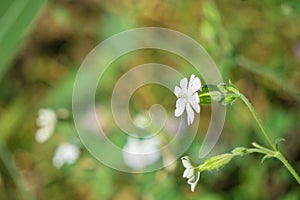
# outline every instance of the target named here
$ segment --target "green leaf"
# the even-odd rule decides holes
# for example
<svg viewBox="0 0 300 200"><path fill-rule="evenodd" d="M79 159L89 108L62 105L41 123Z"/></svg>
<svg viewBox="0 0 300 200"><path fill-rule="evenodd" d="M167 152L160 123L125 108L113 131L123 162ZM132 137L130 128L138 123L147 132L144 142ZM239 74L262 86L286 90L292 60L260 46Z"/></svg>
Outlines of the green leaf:
<svg viewBox="0 0 300 200"><path fill-rule="evenodd" d="M23 199L30 200L34 199L31 195L30 193L25 186L20 174L18 171L16 166L12 159L13 157L10 151L6 145L6 144L1 141L3 140L0 140L0 157L1 161L4 165L9 174L14 182L18 191Z"/></svg>
<svg viewBox="0 0 300 200"><path fill-rule="evenodd" d="M20 46L21 41L36 15L46 0L2 0L0 8L0 28L1 26L0 33L0 46L2 50L0 54L0 80L4 75L10 65L9 65L15 53L16 53Z"/></svg>
<svg viewBox="0 0 300 200"><path fill-rule="evenodd" d="M229 86L237 90L238 90L237 86L234 85L231 81L230 79L229 81Z"/></svg>
<svg viewBox="0 0 300 200"><path fill-rule="evenodd" d="M267 159L272 158L274 156L266 155L262 158L261 163L262 163Z"/></svg>
<svg viewBox="0 0 300 200"><path fill-rule="evenodd" d="M275 141L276 149L278 152L279 146L278 148L279 143L287 141L283 138L277 138Z"/></svg>
<svg viewBox="0 0 300 200"><path fill-rule="evenodd" d="M227 85L223 83L221 83L217 85L218 89L224 94L226 94L228 92Z"/></svg>

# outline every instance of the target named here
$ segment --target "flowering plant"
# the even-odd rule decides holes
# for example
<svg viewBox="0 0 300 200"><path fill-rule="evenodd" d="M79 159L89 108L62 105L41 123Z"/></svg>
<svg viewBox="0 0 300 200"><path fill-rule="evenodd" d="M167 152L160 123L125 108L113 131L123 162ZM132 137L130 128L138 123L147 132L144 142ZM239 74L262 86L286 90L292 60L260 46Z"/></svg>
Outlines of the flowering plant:
<svg viewBox="0 0 300 200"><path fill-rule="evenodd" d="M54 133L57 124L59 119L64 119L68 117L68 111L64 109L60 109L57 113L55 110L48 108L43 108L38 111L38 116L36 120L36 124L38 128L35 135L36 141L39 143L44 143L48 141ZM56 168L60 168L65 164L72 164L76 162L80 155L80 151L79 147L75 144L65 142L61 144L59 144L54 153L52 160L53 164Z"/></svg>
<svg viewBox="0 0 300 200"><path fill-rule="evenodd" d="M242 100L248 108L256 121L264 137L270 146L271 148L264 147L256 143L252 143L253 148L236 147L231 153L227 153L211 157L202 164L198 166L194 165L188 156L182 157L182 163L185 168L183 175L183 178L187 178L188 182L191 186L191 190L193 193L200 178L200 173L204 171L212 171L221 168L230 162L234 157L252 153L259 153L264 155L262 162L266 159L271 158L275 158L281 161L295 179L300 185L300 177L279 150L278 143L285 139L279 138L274 142L270 139L261 121L253 107L247 98L243 94L239 92L238 88L229 81L229 85L222 83L215 85L201 85L200 79L192 74L189 83L186 77L180 81L180 87L175 86L174 93L178 99L176 102L176 108L174 113L176 117L181 116L185 109L187 114L187 125L192 125L194 118L194 111L198 113L200 112L200 104L220 103L225 106L229 104L231 105L238 99Z"/></svg>

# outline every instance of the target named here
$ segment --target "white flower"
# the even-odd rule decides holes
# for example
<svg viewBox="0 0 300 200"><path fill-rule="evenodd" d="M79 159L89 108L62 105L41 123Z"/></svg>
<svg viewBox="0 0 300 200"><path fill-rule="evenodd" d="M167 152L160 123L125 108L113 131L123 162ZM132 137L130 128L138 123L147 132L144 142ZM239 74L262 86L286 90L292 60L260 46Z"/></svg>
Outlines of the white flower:
<svg viewBox="0 0 300 200"><path fill-rule="evenodd" d="M187 116L187 121L188 125L192 124L194 120L194 113L193 109L198 113L200 112L200 108L199 104L200 100L199 101L198 91L199 91L201 87L201 83L200 79L193 74L192 74L190 78L190 81L188 82L187 78L183 78L180 82L180 87L176 86L175 85L174 93L178 99L177 98L176 104L176 108L174 113L176 117L178 117L182 115L184 111L185 110L186 110Z"/></svg>
<svg viewBox="0 0 300 200"><path fill-rule="evenodd" d="M191 187L191 191L194 192L195 190L195 188L199 180L200 176L200 171L192 165L189 157L187 156L181 158L183 165L185 168L185 170L183 174L183 178L187 178L188 180L188 185L189 183Z"/></svg>
<svg viewBox="0 0 300 200"><path fill-rule="evenodd" d="M40 109L38 112L38 117L36 121L37 126L39 127L36 133L35 137L37 142L42 143L43 143L49 139L52 135L54 131L56 123L57 118L55 112L51 109Z"/></svg>
<svg viewBox="0 0 300 200"><path fill-rule="evenodd" d="M59 145L57 149L56 149L52 160L53 164L56 168L60 168L61 167L65 164L71 164L75 163L78 158L80 154L80 150L79 150L78 146L77 146L73 144L65 143L60 145Z"/></svg>
<svg viewBox="0 0 300 200"><path fill-rule="evenodd" d="M123 148L122 153L122 154L124 161L127 165L133 169L140 170L151 164L155 163L161 157L159 148L160 146L160 142L158 138L156 137L149 138L145 139L139 139L131 137L128 137L127 142Z"/></svg>
<svg viewBox="0 0 300 200"><path fill-rule="evenodd" d="M138 127L141 129L145 129L151 124L151 120L145 113L141 113L137 115L134 118L133 123Z"/></svg>

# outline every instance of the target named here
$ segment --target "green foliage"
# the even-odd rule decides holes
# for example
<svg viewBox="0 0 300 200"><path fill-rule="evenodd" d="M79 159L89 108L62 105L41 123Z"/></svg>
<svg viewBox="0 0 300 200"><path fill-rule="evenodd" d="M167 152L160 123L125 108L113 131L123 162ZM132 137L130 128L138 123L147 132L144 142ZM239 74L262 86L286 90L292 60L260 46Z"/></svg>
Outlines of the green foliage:
<svg viewBox="0 0 300 200"><path fill-rule="evenodd" d="M0 81L10 65L9 64L19 47L20 49L20 43L24 37L24 35L27 31L32 22L40 9L45 2L45 0L28 0L24 1L16 0L11 1L9 0L5 0L1 2L0 17L1 17L0 24L1 29L0 30L0 45L2 49L0 56Z"/></svg>

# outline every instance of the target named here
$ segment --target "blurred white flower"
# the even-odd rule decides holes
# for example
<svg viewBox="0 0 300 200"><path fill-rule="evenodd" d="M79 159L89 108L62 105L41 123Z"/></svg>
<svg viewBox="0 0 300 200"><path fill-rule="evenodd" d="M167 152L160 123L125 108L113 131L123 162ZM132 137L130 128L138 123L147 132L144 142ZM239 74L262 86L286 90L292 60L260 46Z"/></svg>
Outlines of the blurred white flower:
<svg viewBox="0 0 300 200"><path fill-rule="evenodd" d="M147 113L141 113L137 115L136 115L133 120L133 123L138 127L142 129L146 129L151 123L151 122L150 118L145 114Z"/></svg>
<svg viewBox="0 0 300 200"><path fill-rule="evenodd" d="M145 139L139 139L131 137L128 137L127 142L123 148L122 153L123 158L125 163L130 167L137 170L140 170L151 164L155 163L159 159L161 155L160 150L160 140L156 137L149 138Z"/></svg>
<svg viewBox="0 0 300 200"><path fill-rule="evenodd" d="M57 117L55 113L52 109L40 109L38 112L38 117L36 121L36 123L38 127L38 129L35 136L37 142L42 143L43 143L49 139L52 135L54 131L57 119Z"/></svg>
<svg viewBox="0 0 300 200"><path fill-rule="evenodd" d="M55 151L52 161L54 166L57 168L59 168L63 166L65 164L72 164L76 162L80 154L80 149L76 145L68 143L64 143L64 144L59 145Z"/></svg>
<svg viewBox="0 0 300 200"><path fill-rule="evenodd" d="M176 86L175 85L174 93L178 99L177 98L176 104L176 108L174 113L176 117L178 117L182 115L184 111L185 110L186 110L187 116L187 121L188 125L192 124L194 120L194 113L193 109L198 113L200 112L200 108L199 104L200 100L199 101L198 91L199 91L201 87L201 83L200 79L193 74L192 74L190 78L190 81L188 82L187 78L183 78L180 82L180 87Z"/></svg>
<svg viewBox="0 0 300 200"><path fill-rule="evenodd" d="M188 185L189 183L191 187L191 191L194 192L195 190L195 188L199 180L200 176L200 171L196 168L195 168L191 162L189 157L187 156L181 158L183 165L185 168L185 170L183 174L183 178L187 178L188 180Z"/></svg>

